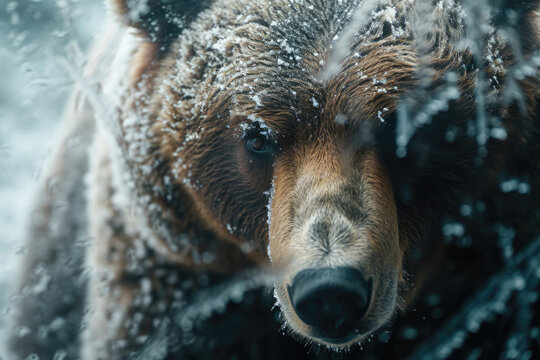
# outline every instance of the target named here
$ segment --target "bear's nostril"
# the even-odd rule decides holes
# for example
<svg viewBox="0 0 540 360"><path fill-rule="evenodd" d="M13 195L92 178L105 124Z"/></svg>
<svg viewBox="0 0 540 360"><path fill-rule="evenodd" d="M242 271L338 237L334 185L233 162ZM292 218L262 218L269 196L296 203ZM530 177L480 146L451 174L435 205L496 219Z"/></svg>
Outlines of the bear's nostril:
<svg viewBox="0 0 540 360"><path fill-rule="evenodd" d="M288 287L289 293L293 307L302 321L313 327L316 332L329 339L340 339L348 336L353 332L368 309L371 296L371 281L366 281L358 270L348 267L341 267L337 268L315 269L304 270L297 274L292 282L292 286Z"/></svg>

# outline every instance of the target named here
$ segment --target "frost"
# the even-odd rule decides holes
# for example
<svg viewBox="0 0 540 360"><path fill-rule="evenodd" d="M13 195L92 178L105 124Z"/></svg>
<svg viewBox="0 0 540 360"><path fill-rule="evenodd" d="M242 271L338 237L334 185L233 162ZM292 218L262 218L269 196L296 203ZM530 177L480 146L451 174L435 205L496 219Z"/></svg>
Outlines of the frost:
<svg viewBox="0 0 540 360"><path fill-rule="evenodd" d="M382 115L383 115L383 113L388 111L388 108L383 108L383 110L378 110L378 115L377 115L379 120L384 123L385 121L385 120Z"/></svg>
<svg viewBox="0 0 540 360"><path fill-rule="evenodd" d="M454 351L460 347L471 332L476 332L482 324L491 321L495 315L505 311L506 304L510 301L512 295L520 290L518 298L522 300L529 294L522 291L525 287L535 289L539 280L525 282L523 277L535 272L540 261L540 238L538 238L522 252L514 256L507 266L496 274L492 276L488 283L473 296L462 308L459 312L455 315L439 330L426 341L418 346L417 348L407 359L419 359L423 358L436 359L447 359ZM516 335L524 333L532 319L529 314L531 301L527 300L522 307L525 317L515 321L515 325L520 328ZM509 338L509 342L514 341Z"/></svg>
<svg viewBox="0 0 540 360"><path fill-rule="evenodd" d="M230 234L234 234L237 229L237 228L230 225L231 224L226 224L226 227L228 231Z"/></svg>
<svg viewBox="0 0 540 360"><path fill-rule="evenodd" d="M272 180L271 186L269 190L264 192L264 193L268 198L268 202L266 206L267 210L267 221L269 237L271 236L270 233L270 228L272 220L272 209L275 191L275 183L276 177L274 176ZM267 254L269 259L272 260L270 245L268 245L267 248Z"/></svg>
<svg viewBox="0 0 540 360"><path fill-rule="evenodd" d="M417 329L410 327L406 328L404 328L402 332L402 335L405 339L412 340L416 339L418 335L418 333Z"/></svg>
<svg viewBox="0 0 540 360"><path fill-rule="evenodd" d="M253 114L249 114L247 118L253 123L257 124L259 126L260 132L261 134L266 136L267 138L273 136L273 131L266 123L263 119ZM245 132L249 129L249 126L246 124L244 122L241 126L245 136Z"/></svg>
<svg viewBox="0 0 540 360"><path fill-rule="evenodd" d="M262 106L262 102L260 97L259 95L255 95L253 97L252 95L253 102L254 100L256 104L259 108L260 107Z"/></svg>
<svg viewBox="0 0 540 360"><path fill-rule="evenodd" d="M448 223L443 226L442 231L444 236L447 237L455 236L456 237L460 237L464 235L465 231L463 224L459 223Z"/></svg>
<svg viewBox="0 0 540 360"><path fill-rule="evenodd" d="M324 82L339 72L341 68L341 61L348 55L350 47L356 35L360 29L366 25L372 15L373 12L378 4L378 0L367 0L362 2L360 6L358 6L352 18L347 26L338 37L337 33L336 36L337 42L334 44L330 59L326 65L325 69L321 72L320 77Z"/></svg>
<svg viewBox="0 0 540 360"><path fill-rule="evenodd" d="M500 183L500 187L502 192L507 193L515 191L521 194L528 194L530 191L530 184L526 182L522 181L520 181L517 179L509 179L511 180L507 180Z"/></svg>
<svg viewBox="0 0 540 360"><path fill-rule="evenodd" d="M347 118L344 114L340 113L336 115L335 122L340 125L345 125L347 122Z"/></svg>
<svg viewBox="0 0 540 360"><path fill-rule="evenodd" d="M415 102L414 98L407 98L402 101L397 110L397 120L396 143L398 145L397 156L403 158L406 154L406 147L418 128L431 123L432 117L441 112L447 110L450 102L458 98L460 93L457 83L457 77L452 71L445 74L446 85L443 88L428 94L424 88L418 91L425 94L423 101L419 104ZM422 71L429 72L428 68Z"/></svg>
<svg viewBox="0 0 540 360"><path fill-rule="evenodd" d="M461 215L466 217L472 214L473 210L472 206L468 204L463 204L460 208L460 213Z"/></svg>
<svg viewBox="0 0 540 360"><path fill-rule="evenodd" d="M148 1L150 0L137 0L133 1L134 0L127 2L128 6L128 16L131 21L137 21L140 19L141 15L148 11L149 6L148 5Z"/></svg>
<svg viewBox="0 0 540 360"><path fill-rule="evenodd" d="M506 140L508 134L507 133L506 129L499 127L497 128L495 127L491 129L491 134L490 134L492 138L500 140Z"/></svg>
<svg viewBox="0 0 540 360"><path fill-rule="evenodd" d="M174 309L172 317L168 320L163 321L154 332L147 341L143 350L138 354L129 358L132 360L160 360L165 358L167 345L174 341L176 347L182 347L190 344L193 339L191 333L194 329L194 325L202 323L213 315L223 313L227 307L229 303L238 303L242 301L245 294L252 290L263 287L270 287L274 282L275 277L271 274L251 271L237 276L229 282L211 287L204 288L197 294L197 299L190 304L181 305ZM182 330L181 338L176 337L181 334L176 334L167 329L174 328L175 324L179 325Z"/></svg>
<svg viewBox="0 0 540 360"><path fill-rule="evenodd" d="M513 242L515 235L516 231L512 228L501 224L495 224L494 228L499 235L499 247L501 247L503 253L503 257L506 261L510 260L514 253Z"/></svg>

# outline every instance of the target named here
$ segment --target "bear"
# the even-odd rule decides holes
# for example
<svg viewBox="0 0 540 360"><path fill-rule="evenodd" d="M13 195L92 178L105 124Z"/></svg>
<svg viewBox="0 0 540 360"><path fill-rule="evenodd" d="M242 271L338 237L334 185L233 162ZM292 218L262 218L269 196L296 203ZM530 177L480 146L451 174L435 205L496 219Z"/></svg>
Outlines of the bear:
<svg viewBox="0 0 540 360"><path fill-rule="evenodd" d="M454 0L421 1L297 0L130 1L109 0L108 6L115 19L100 38L67 111L60 141L43 174L30 224L27 251L22 266L10 345L14 357L103 359L260 358L307 357L304 344L319 344L331 350L311 356L326 359L336 352L367 341L413 304L421 289L440 289L442 294L451 283L454 296L461 300L502 264L493 253L495 235L486 230L485 224L511 224L515 249L525 249L537 235L540 138L538 1L478 2ZM480 243L462 259L443 237L461 237L466 220L469 233ZM271 284L284 328L275 327L266 291L253 291ZM383 343L388 355L402 358L408 345ZM246 293L246 301L231 305L218 297ZM475 275L456 282L456 268L445 265L456 263L461 274ZM500 191L501 182L520 191ZM208 309L208 299L216 299L216 309Z"/></svg>

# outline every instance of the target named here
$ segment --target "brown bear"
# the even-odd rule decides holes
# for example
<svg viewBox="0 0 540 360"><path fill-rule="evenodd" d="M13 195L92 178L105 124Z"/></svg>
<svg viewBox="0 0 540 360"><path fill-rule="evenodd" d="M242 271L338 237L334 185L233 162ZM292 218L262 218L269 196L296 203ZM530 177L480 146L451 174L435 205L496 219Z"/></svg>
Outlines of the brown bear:
<svg viewBox="0 0 540 360"><path fill-rule="evenodd" d="M536 235L539 175L540 115L538 1L497 2L454 0L420 1L299 0L109 1L115 19L97 45L65 119L64 133L44 176L32 218L10 343L15 357L106 359L226 358L306 357L307 350L278 334L269 312L262 315L260 290L242 300L242 293L273 283L285 330L305 344L321 344L337 351L365 341L410 304L423 283L445 291L447 275L462 271L492 273L496 268L482 265L493 257L454 258L460 269L443 267L451 261L452 247L443 238L475 239L492 249L494 235L479 225L511 224L516 249L528 245ZM480 280L462 280L452 291L462 300ZM502 203L492 199L499 193Z"/></svg>

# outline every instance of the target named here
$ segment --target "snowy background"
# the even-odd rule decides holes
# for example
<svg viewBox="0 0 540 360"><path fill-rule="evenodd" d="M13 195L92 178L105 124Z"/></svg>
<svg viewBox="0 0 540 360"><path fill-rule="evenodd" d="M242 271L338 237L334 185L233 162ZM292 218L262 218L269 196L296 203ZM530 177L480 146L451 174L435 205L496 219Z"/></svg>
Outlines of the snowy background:
<svg viewBox="0 0 540 360"><path fill-rule="evenodd" d="M0 1L0 230L0 307L3 311L0 320L0 327L5 326L8 299L12 291L12 286L17 274L17 262L23 252L24 226L29 215L29 207L41 166L51 150L66 101L74 84L62 69L58 61L59 56L72 61L78 52L84 52L99 32L106 14L104 2L93 0L19 0L14 1Z"/></svg>

